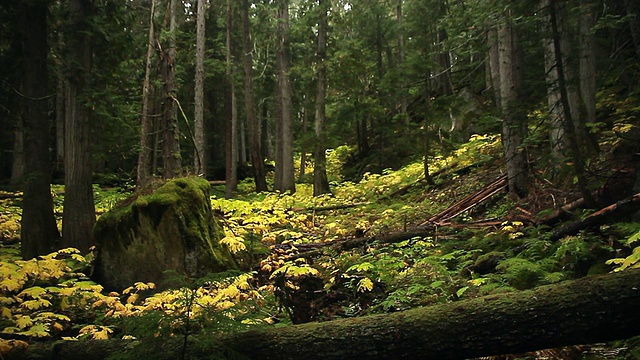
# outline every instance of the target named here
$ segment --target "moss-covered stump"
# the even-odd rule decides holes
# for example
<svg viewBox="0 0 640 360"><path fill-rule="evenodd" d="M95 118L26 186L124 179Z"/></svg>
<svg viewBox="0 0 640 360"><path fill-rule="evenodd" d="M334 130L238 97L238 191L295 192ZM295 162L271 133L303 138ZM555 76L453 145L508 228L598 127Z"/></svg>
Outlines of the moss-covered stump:
<svg viewBox="0 0 640 360"><path fill-rule="evenodd" d="M198 178L181 178L169 181L149 195L139 197L129 205L116 208L102 215L98 220L94 229L94 233L97 243L97 256L93 278L109 290L121 290L139 281L156 283L159 287L164 287L165 271L170 270L189 277L202 277L208 273L237 268L228 249L219 243L221 236L220 227L212 215L209 193L209 182Z"/></svg>

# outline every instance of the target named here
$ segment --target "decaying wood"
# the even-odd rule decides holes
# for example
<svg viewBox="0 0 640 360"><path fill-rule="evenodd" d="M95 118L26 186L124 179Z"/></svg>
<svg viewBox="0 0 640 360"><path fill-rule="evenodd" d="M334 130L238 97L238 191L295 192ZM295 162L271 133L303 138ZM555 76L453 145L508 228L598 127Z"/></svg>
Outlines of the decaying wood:
<svg viewBox="0 0 640 360"><path fill-rule="evenodd" d="M575 234L582 230L592 226L597 226L605 223L615 216L632 213L640 210L640 192L630 197L619 201L614 204L603 208L581 220L568 224L553 232L550 240L553 241L559 240L565 236Z"/></svg>
<svg viewBox="0 0 640 360"><path fill-rule="evenodd" d="M480 204L506 188L507 184L507 176L503 175L495 180L479 191L469 195L438 214L434 215L426 221L420 224L420 226L426 226L431 224L440 225Z"/></svg>
<svg viewBox="0 0 640 360"><path fill-rule="evenodd" d="M520 292L498 294L474 299L392 313L264 329L234 334L211 334L211 339L251 359L412 359L462 359L510 353L517 353L571 345L604 342L640 335L640 268L616 273L590 277ZM3 355L5 360L39 359L64 360L104 359L109 355L126 352L136 341L113 340L109 341L69 341L52 344L34 344L25 351ZM210 351L206 349L189 355L193 358L208 356Z"/></svg>
<svg viewBox="0 0 640 360"><path fill-rule="evenodd" d="M566 204L561 207L557 209L551 214L547 215L536 221L537 224L544 225L552 225L556 223L561 220L565 217L571 215L571 211L585 206L585 202L583 198L581 198Z"/></svg>

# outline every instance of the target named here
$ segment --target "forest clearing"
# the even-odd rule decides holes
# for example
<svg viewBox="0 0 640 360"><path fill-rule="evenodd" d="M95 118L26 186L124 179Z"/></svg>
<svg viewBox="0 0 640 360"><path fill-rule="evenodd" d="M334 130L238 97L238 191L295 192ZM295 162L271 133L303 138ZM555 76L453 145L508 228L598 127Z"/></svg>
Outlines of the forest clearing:
<svg viewBox="0 0 640 360"><path fill-rule="evenodd" d="M52 1L3 2L0 13L0 359L531 359L640 359L640 8L635 1L398 0L394 1L309 0L237 1L186 0Z"/></svg>

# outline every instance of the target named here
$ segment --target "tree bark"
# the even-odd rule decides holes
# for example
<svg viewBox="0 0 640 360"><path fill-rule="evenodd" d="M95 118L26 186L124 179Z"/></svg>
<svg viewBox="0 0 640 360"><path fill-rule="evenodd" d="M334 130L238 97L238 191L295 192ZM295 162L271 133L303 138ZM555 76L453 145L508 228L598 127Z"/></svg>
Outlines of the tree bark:
<svg viewBox="0 0 640 360"><path fill-rule="evenodd" d="M597 89L596 74L596 42L594 28L596 21L596 13L594 1L585 1L581 9L579 24L580 48L579 76L580 82L580 95L582 103L582 109L584 109L585 118L582 124L584 130L586 150L598 149L598 142L586 128L586 124L592 124L596 122L596 93Z"/></svg>
<svg viewBox="0 0 640 360"><path fill-rule="evenodd" d="M243 36L243 44L245 99L246 119L249 136L249 145L255 183L257 193L268 190L266 183L264 164L261 142L260 129L260 123L256 113L254 100L253 71L253 58L252 53L253 49L250 29L249 8L249 4L248 0L242 0L241 5Z"/></svg>
<svg viewBox="0 0 640 360"><path fill-rule="evenodd" d="M195 139L194 156L194 170L196 175L206 177L206 165L205 161L206 157L205 129L204 124L204 80L205 74L204 67L205 45L205 6L206 0L197 0L197 20L196 51L196 57L194 99L195 106L194 111L194 135Z"/></svg>
<svg viewBox="0 0 640 360"><path fill-rule="evenodd" d="M182 3L178 0L169 0L167 4L169 15L169 33L168 40L162 54L162 71L164 96L162 110L162 132L163 144L162 148L163 170L163 178L170 179L181 175L182 167L179 139L179 129L177 117L177 109L175 97L177 92L175 78L176 44L176 38L177 24L176 20L177 6Z"/></svg>
<svg viewBox="0 0 640 360"><path fill-rule="evenodd" d="M314 172L313 195L318 196L324 194L331 193L326 172L326 143L327 137L325 129L326 114L325 108L327 80L326 67L326 52L328 23L327 16L330 3L326 0L318 0L318 6L320 10L318 23L317 64L317 87L316 98L315 131Z"/></svg>
<svg viewBox="0 0 640 360"><path fill-rule="evenodd" d="M289 73L291 61L289 33L289 0L280 0L278 12L278 24L280 61L279 74L279 91L281 102L281 121L279 129L281 133L279 136L281 140L281 150L280 159L275 159L281 162L280 170L281 174L276 174L276 178L280 180L279 186L275 189L283 192L288 191L294 194L295 190L295 182L293 158L293 115L292 88Z"/></svg>
<svg viewBox="0 0 640 360"><path fill-rule="evenodd" d="M526 196L529 189L526 153L522 147L526 136L526 117L522 112L518 103L518 90L519 86L516 65L516 59L511 9L507 9L499 26L498 31L499 72L500 76L500 101L502 113L502 141L504 149L504 155L510 196L514 198L522 198Z"/></svg>
<svg viewBox="0 0 640 360"><path fill-rule="evenodd" d="M577 179L578 187L585 201L588 206L593 206L595 201L586 184L584 160L580 148L575 126L574 127L573 115L571 111L564 111L563 127L564 131L568 138L568 143L571 157L574 163L574 173ZM560 34L558 25L556 0L549 0L549 10L553 39L554 49L556 60L556 65L558 76L558 84L560 92L560 99L564 109L570 109L570 98L568 92L567 83L565 75Z"/></svg>
<svg viewBox="0 0 640 360"><path fill-rule="evenodd" d="M91 2L79 0L70 0L69 5L69 26L66 33L66 43L68 50L66 61L70 69L66 76L65 153L65 190L62 237L62 247L76 247L86 254L94 244L92 229L95 223L95 210L92 183L91 148L92 140L89 119L89 110L83 97L89 86L92 63L91 28L90 19L94 10Z"/></svg>
<svg viewBox="0 0 640 360"><path fill-rule="evenodd" d="M627 13L631 18L629 25L630 27L632 38L634 45L637 59L640 60L640 4L635 0L624 0L624 5Z"/></svg>
<svg viewBox="0 0 640 360"><path fill-rule="evenodd" d="M47 43L48 25L47 21L48 11L47 2L22 2L23 23L23 64L24 68L22 80L24 97L23 116L24 151L25 163L23 188L24 192L23 201L21 227L21 254L24 259L30 259L37 256L46 254L54 250L59 240L59 235L53 211L53 203L50 186L51 170L49 147L49 128L47 98L48 71L47 66L48 42Z"/></svg>
<svg viewBox="0 0 640 360"><path fill-rule="evenodd" d="M227 75L226 114L227 118L226 125L226 177L225 198L229 199L233 196L233 192L237 189L238 143L238 128L237 101L235 87L235 65L233 59L232 37L233 23L232 0L227 0L226 9L226 77Z"/></svg>
<svg viewBox="0 0 640 360"><path fill-rule="evenodd" d="M386 314L336 320L322 323L310 323L231 334L214 335L221 343L248 358L275 359L360 359L364 358L391 359L427 358L434 359L461 359L502 354L517 353L570 345L595 343L627 338L640 334L640 269L634 269L617 273L585 278L526 291L494 295L474 299ZM98 360L127 348L124 340L83 342L58 342L53 347L48 344L33 344L26 352L4 355L6 360L33 358L66 359L70 360L91 358Z"/></svg>
<svg viewBox="0 0 640 360"><path fill-rule="evenodd" d="M153 146L149 146L149 142L151 137L151 131L153 127L152 122L149 117L149 112L151 108L151 83L150 83L152 68L152 60L154 48L155 36L155 28L154 24L156 0L151 0L151 4L149 20L149 31L145 67L145 76L143 82L142 107L140 135L140 147L138 157L136 186L140 188L146 184L151 175L151 154L153 150Z"/></svg>

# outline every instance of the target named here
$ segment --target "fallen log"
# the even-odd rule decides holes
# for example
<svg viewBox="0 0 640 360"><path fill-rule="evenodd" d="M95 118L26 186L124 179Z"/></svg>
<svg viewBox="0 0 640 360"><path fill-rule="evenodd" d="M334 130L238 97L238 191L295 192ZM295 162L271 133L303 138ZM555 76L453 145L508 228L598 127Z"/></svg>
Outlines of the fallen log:
<svg viewBox="0 0 640 360"><path fill-rule="evenodd" d="M393 313L256 330L234 334L212 334L211 337L240 354L252 359L405 359L418 358L441 359L459 359L502 354L519 353L563 346L604 342L628 338L640 334L640 268L616 273L591 277L540 287L534 290L494 295L469 300ZM124 353L135 343L119 340L107 341L91 341L61 342L54 344L34 344L26 350L2 355L7 360L38 359L100 360L116 353Z"/></svg>
<svg viewBox="0 0 640 360"><path fill-rule="evenodd" d="M571 215L571 211L581 207L585 206L585 202L584 198L581 198L566 204L559 208L554 211L553 213L543 217L536 221L537 224L542 225L552 225L563 219L563 217Z"/></svg>
<svg viewBox="0 0 640 360"><path fill-rule="evenodd" d="M438 225L447 221L455 217L485 201L497 193L505 189L507 185L507 176L503 175L475 193L471 194L439 213L433 216L426 221L420 224L420 226L425 226L430 224L434 224Z"/></svg>
<svg viewBox="0 0 640 360"><path fill-rule="evenodd" d="M602 225L608 221L614 216L618 216L622 214L628 214L640 210L640 192L630 197L619 201L614 204L603 208L581 220L571 223L560 228L553 232L550 239L552 241L557 241L565 236L574 234L589 227Z"/></svg>

